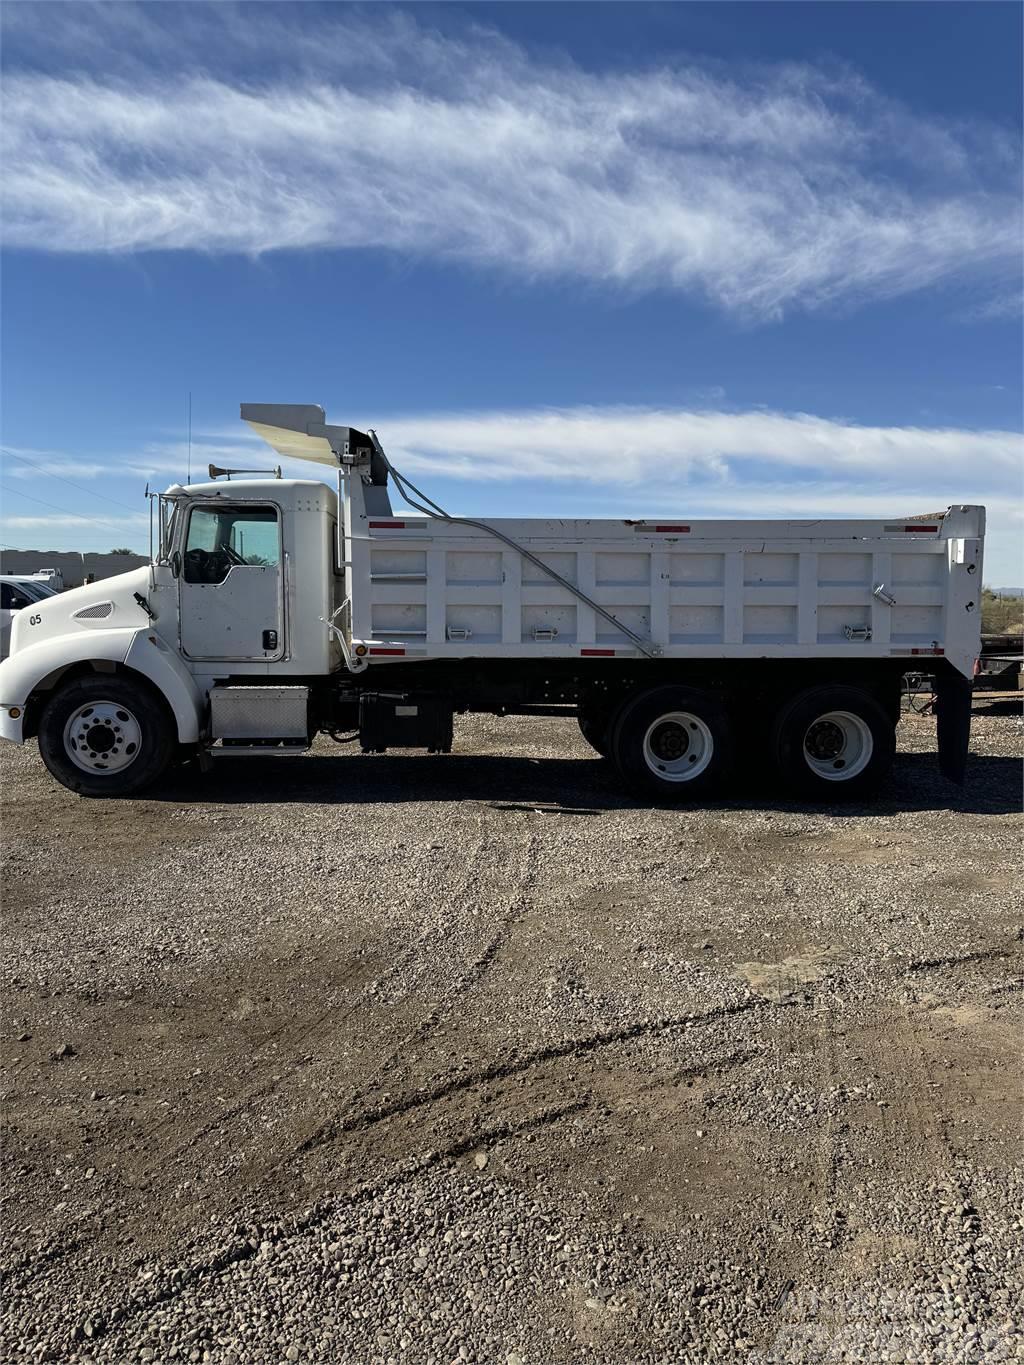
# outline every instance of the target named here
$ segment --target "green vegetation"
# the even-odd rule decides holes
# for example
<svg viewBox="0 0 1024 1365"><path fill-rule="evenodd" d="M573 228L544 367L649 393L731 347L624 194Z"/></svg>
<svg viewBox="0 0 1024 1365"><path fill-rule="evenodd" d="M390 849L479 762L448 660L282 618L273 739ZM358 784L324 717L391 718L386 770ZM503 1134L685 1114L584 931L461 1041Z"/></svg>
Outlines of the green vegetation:
<svg viewBox="0 0 1024 1365"><path fill-rule="evenodd" d="M987 587L982 590L982 634L1001 634L1020 633L1024 627L1024 597L1006 592L999 592Z"/></svg>

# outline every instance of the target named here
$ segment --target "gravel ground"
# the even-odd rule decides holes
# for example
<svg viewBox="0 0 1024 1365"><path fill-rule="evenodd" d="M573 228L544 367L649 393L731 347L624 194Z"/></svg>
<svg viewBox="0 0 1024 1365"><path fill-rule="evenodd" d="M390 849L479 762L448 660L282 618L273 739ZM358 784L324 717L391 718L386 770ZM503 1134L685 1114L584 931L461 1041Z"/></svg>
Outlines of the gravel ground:
<svg viewBox="0 0 1024 1365"><path fill-rule="evenodd" d="M977 703L970 782L961 792L938 777L931 719L906 716L894 776L876 804L843 809L793 805L762 789L706 810L648 809L622 794L566 721L463 719L451 757L364 757L324 742L302 760L227 762L206 778L184 769L153 800L85 803L49 781L33 748L5 750L4 897L2 1358L6 1361L381 1362L1001 1361L1024 1358L1020 1149L1022 937L1019 891L1021 719L1010 707Z"/></svg>

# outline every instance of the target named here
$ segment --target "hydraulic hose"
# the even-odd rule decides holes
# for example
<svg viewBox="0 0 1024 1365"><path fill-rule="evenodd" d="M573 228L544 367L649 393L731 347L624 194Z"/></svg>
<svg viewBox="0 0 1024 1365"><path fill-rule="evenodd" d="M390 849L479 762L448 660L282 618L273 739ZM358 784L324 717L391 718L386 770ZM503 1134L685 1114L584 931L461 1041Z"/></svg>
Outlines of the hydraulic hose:
<svg viewBox="0 0 1024 1365"><path fill-rule="evenodd" d="M398 491L406 503L429 518L479 529L501 541L586 605L633 642L646 657L656 657L661 651L650 641L644 639L618 620L608 611L530 551L496 528L478 520L451 515L399 473L387 457L375 431L371 428L368 433L376 451L390 474Z"/></svg>

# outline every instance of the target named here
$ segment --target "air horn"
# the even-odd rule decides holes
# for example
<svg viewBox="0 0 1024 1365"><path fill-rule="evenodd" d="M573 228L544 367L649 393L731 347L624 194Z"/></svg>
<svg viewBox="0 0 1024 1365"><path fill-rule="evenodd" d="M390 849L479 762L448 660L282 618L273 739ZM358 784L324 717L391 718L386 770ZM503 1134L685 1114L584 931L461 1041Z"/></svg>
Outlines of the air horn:
<svg viewBox="0 0 1024 1365"><path fill-rule="evenodd" d="M222 475L229 480L232 475L251 474L271 474L278 479L282 478L281 466L277 466L270 469L235 469L219 467L211 463L207 466L210 477L215 480Z"/></svg>

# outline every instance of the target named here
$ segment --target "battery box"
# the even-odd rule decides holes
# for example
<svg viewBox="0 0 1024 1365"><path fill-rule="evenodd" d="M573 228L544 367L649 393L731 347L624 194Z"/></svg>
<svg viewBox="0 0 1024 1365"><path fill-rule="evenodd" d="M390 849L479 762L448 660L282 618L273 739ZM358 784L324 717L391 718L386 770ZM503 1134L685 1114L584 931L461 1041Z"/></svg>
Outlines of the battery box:
<svg viewBox="0 0 1024 1365"><path fill-rule="evenodd" d="M435 752L450 752L453 738L453 713L450 698L435 694L362 693L359 702L359 724L360 742L363 752L384 752L390 748L417 748Z"/></svg>

